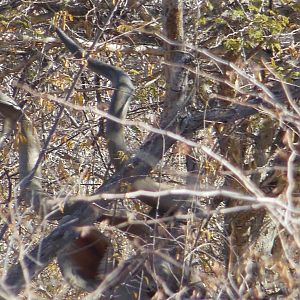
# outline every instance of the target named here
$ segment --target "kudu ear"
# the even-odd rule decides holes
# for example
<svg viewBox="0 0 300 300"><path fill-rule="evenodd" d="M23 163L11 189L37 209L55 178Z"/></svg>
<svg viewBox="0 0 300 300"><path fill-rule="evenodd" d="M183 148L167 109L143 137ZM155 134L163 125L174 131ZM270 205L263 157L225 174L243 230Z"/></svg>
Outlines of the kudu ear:
<svg viewBox="0 0 300 300"><path fill-rule="evenodd" d="M74 230L78 236L73 242L69 244L61 250L57 257L59 266L64 278L71 286L83 289L90 292L95 290L99 285L109 270L107 264L112 251L112 247L110 242L97 228L90 226L85 226L81 227L75 227Z"/></svg>

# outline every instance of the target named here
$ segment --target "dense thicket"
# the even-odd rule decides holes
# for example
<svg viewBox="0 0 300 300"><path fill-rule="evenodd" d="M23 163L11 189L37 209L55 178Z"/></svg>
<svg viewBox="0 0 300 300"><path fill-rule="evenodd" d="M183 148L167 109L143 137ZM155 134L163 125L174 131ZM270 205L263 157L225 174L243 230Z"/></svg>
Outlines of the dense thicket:
<svg viewBox="0 0 300 300"><path fill-rule="evenodd" d="M0 148L0 199L1 203L0 252L1 274L0 297L7 299L23 298L38 299L265 299L284 297L299 298L299 169L299 36L300 7L297 1L197 1L164 0L160 1L114 0L29 1L5 0L0 5Z"/></svg>

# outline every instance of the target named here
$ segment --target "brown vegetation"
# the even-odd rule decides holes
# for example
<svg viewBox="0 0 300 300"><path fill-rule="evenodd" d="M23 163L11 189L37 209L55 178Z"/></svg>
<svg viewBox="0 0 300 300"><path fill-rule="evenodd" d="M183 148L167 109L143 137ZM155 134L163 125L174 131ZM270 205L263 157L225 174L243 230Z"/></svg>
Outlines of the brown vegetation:
<svg viewBox="0 0 300 300"><path fill-rule="evenodd" d="M0 7L0 114L1 118L0 155L1 203L0 252L1 272L0 299L77 299L274 299L282 297L294 299L299 297L299 233L298 208L299 118L299 4L295 1L198 1L163 0L159 1L84 1L30 1L6 0Z"/></svg>

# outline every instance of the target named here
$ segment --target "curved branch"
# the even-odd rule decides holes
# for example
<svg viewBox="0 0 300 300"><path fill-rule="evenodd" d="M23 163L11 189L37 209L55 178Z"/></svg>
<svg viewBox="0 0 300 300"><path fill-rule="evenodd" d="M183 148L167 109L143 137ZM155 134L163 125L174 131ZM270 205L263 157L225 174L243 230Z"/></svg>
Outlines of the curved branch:
<svg viewBox="0 0 300 300"><path fill-rule="evenodd" d="M107 79L111 81L114 89L109 110L110 114L118 118L122 121L126 118L129 105L131 99L134 91L134 87L129 76L121 69L92 58L86 57L82 48L81 48L58 27L56 31L58 35L65 45L77 59L82 59L87 58L87 67L98 75L106 77ZM119 155L124 155L129 156L129 152L125 140L123 125L111 120L107 120L106 136L108 140L108 146L110 157L116 169L118 170L122 167L123 163Z"/></svg>
<svg viewBox="0 0 300 300"><path fill-rule="evenodd" d="M4 141L13 130L16 126L16 122L20 119L23 113L22 109L19 107L15 101L0 91L0 113L3 115L4 119L4 123L2 132L0 138L0 148Z"/></svg>
<svg viewBox="0 0 300 300"><path fill-rule="evenodd" d="M15 101L0 91L0 112L5 118L1 142L14 130L18 121L20 122L20 132L18 133L19 161L20 185L22 198L33 207L36 211L40 211L42 203L42 199L41 170L41 166L34 167L38 159L41 147L37 133L31 121L22 110Z"/></svg>
<svg viewBox="0 0 300 300"><path fill-rule="evenodd" d="M134 87L129 76L121 69L102 62L98 60L90 58L84 55L84 50L81 48L58 27L56 32L66 46L73 54L78 59L87 59L87 67L94 72L105 77L111 81L114 89L109 110L111 115L120 119L119 123L111 120L107 120L106 136L108 140L108 146L110 157L117 171L121 171L122 177L115 191L119 189L119 184L124 181L130 184L131 189L136 190L158 191L172 189L169 185L157 183L149 177L147 177L151 169L155 165L149 165L143 174L137 174L143 176L134 176L134 164L130 167L119 157L122 155L130 156L126 143L124 133L124 127L121 122L125 120L134 89ZM160 198L154 197L140 197L140 200L156 209L159 201L159 212L164 213L179 206L181 202L175 201L176 197L168 195ZM146 161L151 157L152 153L146 157L142 153L144 152L140 150L137 154L138 158ZM161 142L155 145L160 149L165 149L162 143L165 139L160 136ZM155 156L160 158L154 161L160 161L161 155ZM122 173L122 166L126 171ZM180 199L183 199L181 194Z"/></svg>

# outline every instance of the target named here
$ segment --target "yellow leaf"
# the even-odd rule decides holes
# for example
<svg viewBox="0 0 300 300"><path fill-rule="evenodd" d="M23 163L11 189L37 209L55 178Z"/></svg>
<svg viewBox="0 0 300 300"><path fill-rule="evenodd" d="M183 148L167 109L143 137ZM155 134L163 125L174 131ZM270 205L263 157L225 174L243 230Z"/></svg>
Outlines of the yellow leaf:
<svg viewBox="0 0 300 300"><path fill-rule="evenodd" d="M115 52L116 56L116 57L118 60L120 62L122 58L122 54L120 50L118 50Z"/></svg>
<svg viewBox="0 0 300 300"><path fill-rule="evenodd" d="M25 135L24 134L20 132L18 135L19 139L19 142L25 144L27 143L27 139Z"/></svg>
<svg viewBox="0 0 300 300"><path fill-rule="evenodd" d="M68 139L67 136L63 136L61 139L61 143L63 144L67 142Z"/></svg>
<svg viewBox="0 0 300 300"><path fill-rule="evenodd" d="M64 10L62 13L62 25L61 26L63 30L65 30L66 24L66 15Z"/></svg>
<svg viewBox="0 0 300 300"><path fill-rule="evenodd" d="M151 76L153 75L153 71L155 67L154 64L149 64L151 63L147 64L147 72L148 74L146 75Z"/></svg>
<svg viewBox="0 0 300 300"><path fill-rule="evenodd" d="M72 14L68 14L68 18L71 22L75 19L74 18Z"/></svg>
<svg viewBox="0 0 300 300"><path fill-rule="evenodd" d="M82 93L76 92L73 97L74 103L74 104L78 105L83 106L84 102L84 97Z"/></svg>
<svg viewBox="0 0 300 300"><path fill-rule="evenodd" d="M126 24L121 24L123 25L119 25L117 28L117 30L121 32L126 32L131 31L135 28L134 27Z"/></svg>
<svg viewBox="0 0 300 300"><path fill-rule="evenodd" d="M66 145L68 149L68 150L72 150L73 148L74 143L73 142L72 140L68 140L66 144Z"/></svg>
<svg viewBox="0 0 300 300"><path fill-rule="evenodd" d="M118 151L117 155L117 159L123 161L121 162L128 160L128 156L122 151Z"/></svg>
<svg viewBox="0 0 300 300"><path fill-rule="evenodd" d="M129 75L139 75L140 73L140 71L133 69L131 69L127 72L131 74Z"/></svg>
<svg viewBox="0 0 300 300"><path fill-rule="evenodd" d="M62 60L63 65L65 68L69 68L69 60L64 58Z"/></svg>
<svg viewBox="0 0 300 300"><path fill-rule="evenodd" d="M89 170L87 170L84 172L83 179L85 180L89 180L91 176L91 174Z"/></svg>

